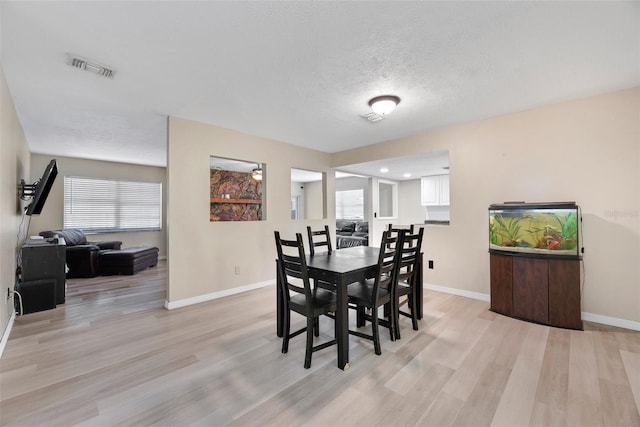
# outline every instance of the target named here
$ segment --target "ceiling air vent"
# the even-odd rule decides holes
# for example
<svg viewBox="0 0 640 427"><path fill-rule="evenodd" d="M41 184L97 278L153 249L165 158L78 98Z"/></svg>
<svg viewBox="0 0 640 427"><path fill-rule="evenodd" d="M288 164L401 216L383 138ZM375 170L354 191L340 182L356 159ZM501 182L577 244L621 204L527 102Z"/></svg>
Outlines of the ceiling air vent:
<svg viewBox="0 0 640 427"><path fill-rule="evenodd" d="M375 123L380 121L384 119L384 117L373 112L372 112L362 115L358 116L370 122Z"/></svg>
<svg viewBox="0 0 640 427"><path fill-rule="evenodd" d="M97 74L97 75L113 79L116 71L105 66L85 59L80 57L76 56L69 55L68 64L73 67Z"/></svg>

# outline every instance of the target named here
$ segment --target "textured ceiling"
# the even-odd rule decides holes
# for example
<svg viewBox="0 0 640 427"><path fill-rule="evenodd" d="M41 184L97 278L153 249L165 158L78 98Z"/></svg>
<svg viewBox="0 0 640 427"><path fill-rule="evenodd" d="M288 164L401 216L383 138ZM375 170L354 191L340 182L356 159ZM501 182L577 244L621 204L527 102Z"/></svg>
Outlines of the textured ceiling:
<svg viewBox="0 0 640 427"><path fill-rule="evenodd" d="M154 165L166 165L166 116L175 115L327 152L334 152L418 133L434 128L532 108L560 101L640 85L639 28L640 2L268 2L66 2L1 2L2 67L32 152ZM366 101L380 94L395 94L403 99L395 112L382 122L371 124L358 116L370 112ZM66 66L67 54L76 54L116 69L113 81Z"/></svg>

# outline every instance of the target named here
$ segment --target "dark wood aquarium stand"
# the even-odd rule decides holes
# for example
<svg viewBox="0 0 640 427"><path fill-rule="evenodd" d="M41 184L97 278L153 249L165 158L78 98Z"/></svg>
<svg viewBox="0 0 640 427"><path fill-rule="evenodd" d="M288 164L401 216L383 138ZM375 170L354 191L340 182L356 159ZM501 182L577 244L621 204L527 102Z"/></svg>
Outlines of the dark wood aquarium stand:
<svg viewBox="0 0 640 427"><path fill-rule="evenodd" d="M490 251L490 274L491 310L507 316L557 327L582 330L580 287L580 258L563 258L543 257L494 251Z"/></svg>

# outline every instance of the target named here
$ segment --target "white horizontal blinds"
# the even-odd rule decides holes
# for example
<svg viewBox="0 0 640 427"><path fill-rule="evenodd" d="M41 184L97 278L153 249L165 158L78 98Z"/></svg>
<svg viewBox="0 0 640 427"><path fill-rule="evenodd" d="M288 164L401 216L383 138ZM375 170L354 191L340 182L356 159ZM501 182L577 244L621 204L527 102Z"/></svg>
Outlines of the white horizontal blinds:
<svg viewBox="0 0 640 427"><path fill-rule="evenodd" d="M64 177L64 228L79 228L85 231L118 231L157 230L161 229L162 195L162 183L156 183L107 180L81 177Z"/></svg>
<svg viewBox="0 0 640 427"><path fill-rule="evenodd" d="M364 219L364 193L363 189L357 189L355 190L337 190L335 194L336 200L336 219Z"/></svg>

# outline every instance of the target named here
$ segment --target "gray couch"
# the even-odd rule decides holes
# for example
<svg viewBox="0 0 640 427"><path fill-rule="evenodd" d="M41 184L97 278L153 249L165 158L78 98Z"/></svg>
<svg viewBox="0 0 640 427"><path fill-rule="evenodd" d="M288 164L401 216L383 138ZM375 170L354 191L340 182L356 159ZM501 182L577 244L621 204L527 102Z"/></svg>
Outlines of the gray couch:
<svg viewBox="0 0 640 427"><path fill-rule="evenodd" d="M368 246L368 222L356 220L346 220L338 219L336 222L336 243L337 249L356 246Z"/></svg>

